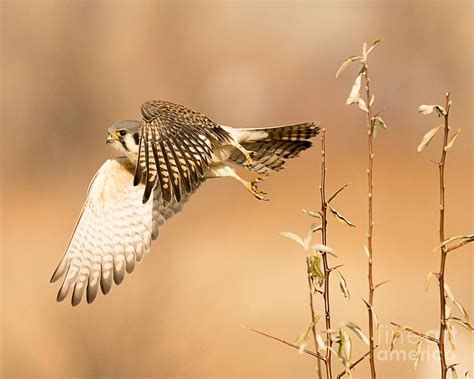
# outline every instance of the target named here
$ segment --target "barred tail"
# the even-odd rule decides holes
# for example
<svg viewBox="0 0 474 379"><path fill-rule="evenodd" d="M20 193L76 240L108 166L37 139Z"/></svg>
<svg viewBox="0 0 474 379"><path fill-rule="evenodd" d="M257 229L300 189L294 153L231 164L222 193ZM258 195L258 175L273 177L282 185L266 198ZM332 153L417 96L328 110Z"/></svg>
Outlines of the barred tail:
<svg viewBox="0 0 474 379"><path fill-rule="evenodd" d="M254 163L249 169L261 175L267 176L272 172L284 169L286 160L299 156L300 152L307 149L313 145L310 139L316 136L319 131L319 125L314 122L307 122L298 124L265 128L251 129L232 129L233 134L237 137L239 143L246 149L255 153L253 157ZM245 157L237 150L232 153L229 159L232 163L243 166L245 162Z"/></svg>

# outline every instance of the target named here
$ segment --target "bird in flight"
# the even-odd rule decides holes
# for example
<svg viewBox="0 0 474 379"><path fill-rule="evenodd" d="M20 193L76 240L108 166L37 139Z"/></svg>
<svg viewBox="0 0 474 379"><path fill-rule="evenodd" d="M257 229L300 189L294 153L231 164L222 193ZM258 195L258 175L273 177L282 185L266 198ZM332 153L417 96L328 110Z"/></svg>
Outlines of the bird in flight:
<svg viewBox="0 0 474 379"><path fill-rule="evenodd" d="M51 284L64 277L56 299L62 302L72 290L71 305L78 305L85 296L88 303L93 302L100 288L104 295L109 292L113 282L120 285L126 273L132 273L137 262L141 262L145 253L149 252L152 241L158 237L160 227L170 218L181 210L183 205L203 182L212 178L230 177L235 179L259 200L268 200L256 183L273 172L282 170L287 159L297 157L299 153L312 145L310 139L318 134L319 126L314 122L306 122L292 125L250 129L234 128L218 124L202 114L184 106L165 101L147 101L141 107L141 121L131 120L118 122L109 128L106 143L116 148L121 156L106 161L100 168L90 183L85 202L65 254L51 278ZM260 176L251 182L240 177L231 165L242 167Z"/></svg>

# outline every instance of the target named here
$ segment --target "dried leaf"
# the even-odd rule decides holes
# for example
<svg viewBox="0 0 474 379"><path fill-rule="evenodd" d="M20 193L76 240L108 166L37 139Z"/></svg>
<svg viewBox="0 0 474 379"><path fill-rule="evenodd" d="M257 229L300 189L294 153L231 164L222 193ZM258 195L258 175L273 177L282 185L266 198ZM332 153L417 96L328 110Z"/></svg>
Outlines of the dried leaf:
<svg viewBox="0 0 474 379"><path fill-rule="evenodd" d="M415 350L415 355L414 368L416 371L419 362L420 360L422 348L422 344L423 340L421 339L417 342Z"/></svg>
<svg viewBox="0 0 474 379"><path fill-rule="evenodd" d="M351 356L352 348L352 342L348 334L344 331L343 327L339 327L339 346L337 354L341 360L344 365L344 366L349 367L350 365Z"/></svg>
<svg viewBox="0 0 474 379"><path fill-rule="evenodd" d="M331 206L329 204L329 208L332 214L340 221L352 227L355 227L355 225Z"/></svg>
<svg viewBox="0 0 474 379"><path fill-rule="evenodd" d="M371 99L369 103L369 106L372 106L374 103L375 99L375 95L373 95L372 94Z"/></svg>
<svg viewBox="0 0 474 379"><path fill-rule="evenodd" d="M359 74L355 80L348 98L347 97L346 105L350 105L358 101L360 95L359 94L361 86L361 84L362 74Z"/></svg>
<svg viewBox="0 0 474 379"><path fill-rule="evenodd" d="M399 329L396 329L392 334L390 350L390 352L392 351L397 340L398 340L402 333L402 331L399 327Z"/></svg>
<svg viewBox="0 0 474 379"><path fill-rule="evenodd" d="M424 150L427 145L428 147L428 145L443 125L438 126L430 130L423 136L422 140L419 145L417 149L418 152L420 152Z"/></svg>
<svg viewBox="0 0 474 379"><path fill-rule="evenodd" d="M332 249L328 246L323 244L319 244L319 243L312 246L313 249L318 251L322 253L333 253L333 249Z"/></svg>
<svg viewBox="0 0 474 379"><path fill-rule="evenodd" d="M471 242L474 242L474 234L470 234L472 235L460 235L451 237L444 241L439 245L434 248L433 251L434 251L440 248L440 247L445 246L455 241L459 241L459 244L463 246L464 245Z"/></svg>
<svg viewBox="0 0 474 379"><path fill-rule="evenodd" d="M474 331L474 328L470 323L463 320L457 317L451 316L449 319L454 322L465 328L470 331Z"/></svg>
<svg viewBox="0 0 474 379"><path fill-rule="evenodd" d="M336 271L337 274L339 278L339 282L340 288L345 298L351 299L350 298L350 292L347 287L347 283L345 279L342 274L338 271Z"/></svg>
<svg viewBox="0 0 474 379"><path fill-rule="evenodd" d="M368 113L368 109L366 104L364 100L361 98L359 98L358 101L358 107L365 112Z"/></svg>
<svg viewBox="0 0 474 379"><path fill-rule="evenodd" d="M427 291L432 278L436 276L433 272L430 272L426 277L424 283L424 290Z"/></svg>
<svg viewBox="0 0 474 379"><path fill-rule="evenodd" d="M446 323L446 328L448 336L448 340L450 344L452 351L455 352L456 350L455 342L455 338L449 322Z"/></svg>
<svg viewBox="0 0 474 379"><path fill-rule="evenodd" d="M296 242L306 249L305 242L301 237L291 232L282 232L281 235L286 238L290 239Z"/></svg>
<svg viewBox="0 0 474 379"><path fill-rule="evenodd" d="M377 39L379 40L375 40L372 44L372 45L367 52L366 55L367 56L384 40L380 39Z"/></svg>
<svg viewBox="0 0 474 379"><path fill-rule="evenodd" d="M305 213L305 214L315 218L322 219L322 216L320 212L311 211L311 210L302 209L303 213Z"/></svg>
<svg viewBox="0 0 474 379"><path fill-rule="evenodd" d="M451 365L449 368L451 372L452 379L458 379L458 375L454 366L455 365Z"/></svg>
<svg viewBox="0 0 474 379"><path fill-rule="evenodd" d="M369 343L369 338L363 333L359 326L351 322L346 322L345 325L355 333L363 342L369 346L370 342Z"/></svg>
<svg viewBox="0 0 474 379"><path fill-rule="evenodd" d="M466 309L465 308L458 300L454 299L452 301L453 303L458 309L463 317L463 319L469 323L470 321L469 314L468 314Z"/></svg>
<svg viewBox="0 0 474 379"><path fill-rule="evenodd" d="M312 276L317 278L322 281L325 279L324 271L321 268L321 259L318 255L314 255L314 256L310 258L310 272Z"/></svg>
<svg viewBox="0 0 474 379"><path fill-rule="evenodd" d="M318 333L317 332L316 338L318 345L321 350L326 351L327 349L325 342L322 336Z"/></svg>
<svg viewBox="0 0 474 379"><path fill-rule="evenodd" d="M376 128L376 126L381 126L382 128L387 129L387 125L386 124L382 118L378 116L376 116L372 118L372 123L374 123Z"/></svg>
<svg viewBox="0 0 474 379"><path fill-rule="evenodd" d="M449 142L445 147L444 150L446 151L452 147L454 143L461 131L461 129L458 129L453 136Z"/></svg>
<svg viewBox="0 0 474 379"><path fill-rule="evenodd" d="M434 111L436 110L438 116L444 116L446 113L443 107L439 105L422 105L418 108L418 112L422 113L420 114L426 115L430 114Z"/></svg>
<svg viewBox="0 0 474 379"><path fill-rule="evenodd" d="M303 354L309 343L310 333L312 329L314 323L310 323L307 328L296 340L296 344L299 345L298 354Z"/></svg>
<svg viewBox="0 0 474 379"><path fill-rule="evenodd" d="M336 74L336 78L338 78L341 73L347 68L351 65L350 64L356 61L360 61L362 58L362 56L350 56L352 57L348 57L341 65L338 69Z"/></svg>

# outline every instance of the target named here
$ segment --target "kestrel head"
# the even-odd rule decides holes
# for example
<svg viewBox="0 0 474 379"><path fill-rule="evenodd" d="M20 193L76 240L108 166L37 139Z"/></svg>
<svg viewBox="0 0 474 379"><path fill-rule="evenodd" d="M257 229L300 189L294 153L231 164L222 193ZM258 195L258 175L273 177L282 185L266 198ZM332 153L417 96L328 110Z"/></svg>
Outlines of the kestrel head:
<svg viewBox="0 0 474 379"><path fill-rule="evenodd" d="M127 120L125 121L120 121L109 127L107 136L106 143L111 145L116 148L124 154L129 157L136 157L138 153L140 133L140 129L141 123L135 120Z"/></svg>

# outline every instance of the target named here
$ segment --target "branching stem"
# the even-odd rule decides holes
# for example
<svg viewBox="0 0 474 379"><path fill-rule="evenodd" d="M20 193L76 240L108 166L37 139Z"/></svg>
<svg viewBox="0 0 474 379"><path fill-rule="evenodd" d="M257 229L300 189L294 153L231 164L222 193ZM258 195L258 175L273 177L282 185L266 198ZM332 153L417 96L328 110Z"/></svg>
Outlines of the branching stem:
<svg viewBox="0 0 474 379"><path fill-rule="evenodd" d="M322 244L327 245L327 211L328 203L326 200L326 174L327 170L326 163L326 139L325 130L323 127L321 134L321 181L320 185L321 205L321 210L320 208L322 223ZM330 274L332 270L329 268L327 254L323 252L322 257L324 272L324 288L323 292L326 330L331 330L330 298ZM331 350L332 342L330 333L327 333L326 342L325 366L327 379L332 379L332 348Z"/></svg>
<svg viewBox="0 0 474 379"><path fill-rule="evenodd" d="M373 144L372 111L370 85L370 81L367 62L365 60L364 65L364 74L366 95L368 138L368 167L367 171L368 177L368 232L368 250L369 254L368 263L368 274L369 294L368 303L371 307L368 307L369 339L369 357L371 373L371 378L376 379L375 355L374 351L375 347L374 336L374 323L372 310L373 306L374 292L375 290L373 276L373 230L374 226L373 211L373 196L374 192L373 173L374 157Z"/></svg>
<svg viewBox="0 0 474 379"><path fill-rule="evenodd" d="M444 244L441 248L440 270L438 274L440 306L440 325L438 341L437 343L440 356L441 374L441 378L445 379L447 376L448 369L446 361L445 340L446 324L446 304L445 281L445 276L446 260L448 252L448 248ZM450 94L446 92L446 101L444 119L444 135L441 158L438 165L439 169L440 206L439 227L439 232L440 244L445 241L445 166L446 162L448 138L450 129L449 124L449 113L451 104L450 99Z"/></svg>

